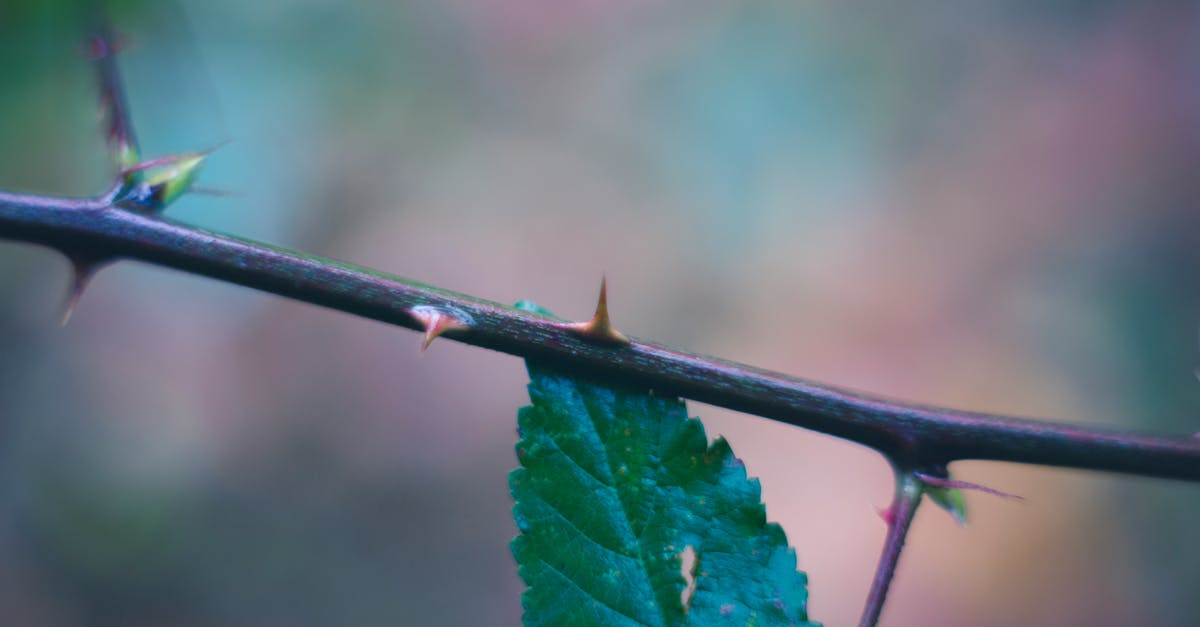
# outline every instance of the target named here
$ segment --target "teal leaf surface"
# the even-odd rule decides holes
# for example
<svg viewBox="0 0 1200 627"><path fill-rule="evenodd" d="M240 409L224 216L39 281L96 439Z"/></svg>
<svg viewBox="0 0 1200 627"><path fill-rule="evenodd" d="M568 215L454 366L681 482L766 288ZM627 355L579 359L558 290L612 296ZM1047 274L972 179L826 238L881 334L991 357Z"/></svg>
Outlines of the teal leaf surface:
<svg viewBox="0 0 1200 627"><path fill-rule="evenodd" d="M796 559L780 526L767 522L758 481L750 478L723 438L710 445L700 421L688 418L681 400L569 377L530 363L530 405L519 410L520 441L515 449L521 466L509 475L519 535L511 546L527 589L522 598L525 625L808 625L806 575L796 570Z"/></svg>

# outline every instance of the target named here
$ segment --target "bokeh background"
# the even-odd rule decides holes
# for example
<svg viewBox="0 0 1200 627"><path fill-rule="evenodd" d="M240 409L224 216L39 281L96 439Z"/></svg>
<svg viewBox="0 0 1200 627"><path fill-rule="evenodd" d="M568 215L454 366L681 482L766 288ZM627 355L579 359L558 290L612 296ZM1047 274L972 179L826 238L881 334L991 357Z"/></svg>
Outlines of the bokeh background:
<svg viewBox="0 0 1200 627"><path fill-rule="evenodd" d="M1200 175L1200 2L1032 1L455 0L242 2L122 2L112 11L127 50L121 59L139 137L150 156L232 142L211 157L201 184L232 191L231 197L188 196L170 210L174 218L354 262L505 303L528 297L569 318L589 316L601 272L607 272L615 321L628 333L844 386L955 407L1177 433L1200 431ZM521 585L506 544L515 533L506 481L526 379L519 359L444 341L420 355L416 333L186 275L127 262L100 273L66 330L57 326L69 266L54 252L0 241L0 613L5 623L57 627L92 625L519 625ZM957 476L1027 497L1021 504L972 494L967 529L933 508L921 510L883 619L886 625L1196 625L1200 614L1200 485L992 463L960 463ZM782 523L810 579L812 617L834 627L856 622L885 530L873 511L890 499L890 474L883 460L851 443L694 403L711 435L724 434L762 484L770 518ZM74 2L0 0L0 189L86 195L103 190L112 174L99 133L92 71L82 56Z"/></svg>

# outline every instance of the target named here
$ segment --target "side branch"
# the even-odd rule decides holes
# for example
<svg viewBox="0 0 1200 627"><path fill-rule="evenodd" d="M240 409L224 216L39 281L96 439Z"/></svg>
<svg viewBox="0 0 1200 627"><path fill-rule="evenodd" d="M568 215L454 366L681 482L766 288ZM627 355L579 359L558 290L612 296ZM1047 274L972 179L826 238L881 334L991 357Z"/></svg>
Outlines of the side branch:
<svg viewBox="0 0 1200 627"><path fill-rule="evenodd" d="M426 330L424 318L432 307L471 321L443 331L447 338L547 363L582 374L644 387L830 434L874 448L902 467L928 467L965 459L999 460L1200 481L1200 438L1156 436L1084 426L943 409L884 399L715 358L680 351L638 339L622 344L597 342L544 315L448 291L357 266L192 227L154 214L132 212L114 205L119 186L107 195L89 199L63 199L0 193L0 238L46 245L67 254L101 259L127 258L194 273L420 331Z"/></svg>
<svg viewBox="0 0 1200 627"><path fill-rule="evenodd" d="M895 493L891 505L880 513L888 528L885 541L860 622L858 627L875 627L879 620L910 527L922 498L924 486L916 474L908 469L895 468Z"/></svg>

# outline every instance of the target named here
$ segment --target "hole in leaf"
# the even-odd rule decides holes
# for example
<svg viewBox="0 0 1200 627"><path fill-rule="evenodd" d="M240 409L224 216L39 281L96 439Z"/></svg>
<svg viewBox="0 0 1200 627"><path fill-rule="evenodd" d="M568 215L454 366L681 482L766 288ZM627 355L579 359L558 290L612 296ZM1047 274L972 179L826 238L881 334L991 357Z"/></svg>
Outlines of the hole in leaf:
<svg viewBox="0 0 1200 627"><path fill-rule="evenodd" d="M681 573L685 581L686 585L684 589L681 593L681 600L685 614L689 611L691 601L694 595L696 587L696 579L695 575L698 567L698 557L693 547L689 545L680 553L681 567Z"/></svg>

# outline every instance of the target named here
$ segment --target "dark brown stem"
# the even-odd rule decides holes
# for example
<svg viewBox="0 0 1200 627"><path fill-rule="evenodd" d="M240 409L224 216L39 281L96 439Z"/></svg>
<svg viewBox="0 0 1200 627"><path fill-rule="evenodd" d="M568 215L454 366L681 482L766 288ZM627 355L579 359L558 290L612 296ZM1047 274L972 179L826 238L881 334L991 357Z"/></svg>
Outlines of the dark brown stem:
<svg viewBox="0 0 1200 627"><path fill-rule="evenodd" d="M111 193L93 199L66 199L0 193L0 238L43 244L70 255L97 259L128 258L186 271L424 332L424 320L412 310L418 306L466 315L470 323L445 332L445 337L527 358L534 358L570 371L639 386L776 420L848 439L876 449L901 467L926 468L964 459L988 459L1200 481L1200 439L1190 436L1157 436L1079 425L1008 417L938 408L884 399L720 359L685 352L634 338L628 345L597 341L556 319L355 266L257 242L210 232L164 218L120 209L117 184Z"/></svg>
<svg viewBox="0 0 1200 627"><path fill-rule="evenodd" d="M879 619L910 527L923 494L923 483L913 472L897 467L895 473L895 492L893 500L888 509L883 512L884 519L888 526L888 531L860 622L858 627L875 627Z"/></svg>

